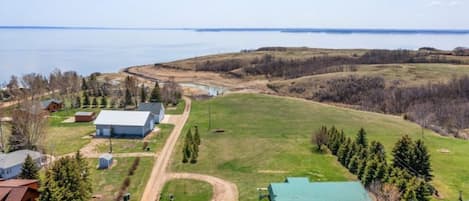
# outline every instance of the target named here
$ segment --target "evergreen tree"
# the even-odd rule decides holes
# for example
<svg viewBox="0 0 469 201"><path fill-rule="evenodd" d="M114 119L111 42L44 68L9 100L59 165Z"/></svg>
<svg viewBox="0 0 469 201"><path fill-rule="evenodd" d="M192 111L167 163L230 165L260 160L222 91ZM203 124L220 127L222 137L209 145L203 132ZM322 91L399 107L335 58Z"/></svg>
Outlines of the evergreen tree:
<svg viewBox="0 0 469 201"><path fill-rule="evenodd" d="M94 97L92 102L92 106L95 108L99 107L98 106L98 102L96 97Z"/></svg>
<svg viewBox="0 0 469 201"><path fill-rule="evenodd" d="M198 126L193 126L195 127L194 142L198 147L201 143L201 141L199 133Z"/></svg>
<svg viewBox="0 0 469 201"><path fill-rule="evenodd" d="M376 158L378 162L378 164L375 176L375 181L381 181L379 182L384 183L387 179L387 173L388 169L387 165L384 161L380 161L380 159L378 158Z"/></svg>
<svg viewBox="0 0 469 201"><path fill-rule="evenodd" d="M61 194L63 191L63 189L58 187L56 182L55 181L52 177L52 172L50 171L46 171L45 176L41 182L41 186L39 190L41 192L38 201L60 201L64 200L62 195Z"/></svg>
<svg viewBox="0 0 469 201"><path fill-rule="evenodd" d="M429 189L429 185L424 181L419 179L412 185L415 186L415 190L416 198L418 201L428 201L430 200L429 196L431 196L431 190Z"/></svg>
<svg viewBox="0 0 469 201"><path fill-rule="evenodd" d="M139 100L143 103L145 103L147 100L147 96L145 88L145 86L146 85L142 84L140 94L140 99L142 100Z"/></svg>
<svg viewBox="0 0 469 201"><path fill-rule="evenodd" d="M90 173L89 166L88 162L84 159L79 150L78 150L75 155L75 159L79 169L80 174L80 178L82 182L82 188L80 188L81 194L84 197L91 197L92 187L92 182Z"/></svg>
<svg viewBox="0 0 469 201"><path fill-rule="evenodd" d="M129 89L127 88L126 87L125 94L125 103L124 101L125 106L128 106L133 104L132 101L132 95Z"/></svg>
<svg viewBox="0 0 469 201"><path fill-rule="evenodd" d="M361 160L363 159L359 159L358 162L357 177L358 179L362 180L363 176L365 174L366 164L367 166L367 161L365 159Z"/></svg>
<svg viewBox="0 0 469 201"><path fill-rule="evenodd" d="M190 162L192 163L196 163L197 161L199 149L197 144L195 142L192 144L191 157Z"/></svg>
<svg viewBox="0 0 469 201"><path fill-rule="evenodd" d="M189 129L186 134L185 142L190 146L191 145L195 142L194 141L192 134L191 129Z"/></svg>
<svg viewBox="0 0 469 201"><path fill-rule="evenodd" d="M105 96L102 96L101 99L100 104L101 102L101 107L104 108L106 108L108 103L107 104L107 100Z"/></svg>
<svg viewBox="0 0 469 201"><path fill-rule="evenodd" d="M9 147L8 151L13 152L21 149L24 148L25 144L23 141L24 137L19 131L15 122L12 122L11 127L11 133L9 137L8 138L8 145Z"/></svg>
<svg viewBox="0 0 469 201"><path fill-rule="evenodd" d="M187 163L191 157L191 150L189 144L186 142L184 145L182 153L183 153L183 157L182 161L183 163Z"/></svg>
<svg viewBox="0 0 469 201"><path fill-rule="evenodd" d="M159 84L160 83L156 82L154 87L151 93L150 100L150 102L162 102L161 94Z"/></svg>
<svg viewBox="0 0 469 201"><path fill-rule="evenodd" d="M89 107L91 102L90 103L90 99L88 93L84 92L83 95L84 93L84 97L83 106L85 107Z"/></svg>
<svg viewBox="0 0 469 201"><path fill-rule="evenodd" d="M359 155L354 155L350 160L348 167L349 171L353 174L357 174L359 164L360 160L358 156Z"/></svg>
<svg viewBox="0 0 469 201"><path fill-rule="evenodd" d="M356 143L361 146L363 147L367 147L368 145L367 141L366 132L363 128L360 128L359 132L357 134L356 139Z"/></svg>
<svg viewBox="0 0 469 201"><path fill-rule="evenodd" d="M369 154L377 157L379 161L386 161L386 157L385 152L384 145L379 142L375 141L372 141L369 147Z"/></svg>
<svg viewBox="0 0 469 201"><path fill-rule="evenodd" d="M361 178L362 182L364 185L364 186L368 187L375 179L378 167L378 162L375 157L374 159L369 160L366 164L365 170L363 175Z"/></svg>
<svg viewBox="0 0 469 201"><path fill-rule="evenodd" d="M38 175L39 169L38 167L29 154L28 154L23 164L21 172L19 176L19 178L24 179L38 179Z"/></svg>
<svg viewBox="0 0 469 201"><path fill-rule="evenodd" d="M350 150L351 141L350 138L347 138L346 142L341 145L339 149L337 154L338 160L341 164L345 166L346 163L348 163L347 158L347 156Z"/></svg>
<svg viewBox="0 0 469 201"><path fill-rule="evenodd" d="M422 140L417 140L414 147L413 154L413 160L411 160L411 165L414 170L415 170L418 177L422 177L427 181L431 181L432 177L431 171L430 156L424 143Z"/></svg>
<svg viewBox="0 0 469 201"><path fill-rule="evenodd" d="M85 78L82 78L82 82L81 89L85 91L88 90L88 86Z"/></svg>
<svg viewBox="0 0 469 201"><path fill-rule="evenodd" d="M414 171L411 166L413 158L413 153L414 145L411 139L408 135L404 135L395 145L392 152L393 154L393 166L399 168L407 170L410 172L414 172Z"/></svg>
<svg viewBox="0 0 469 201"><path fill-rule="evenodd" d="M75 108L81 108L82 104L81 106L81 100L80 96L76 96L75 101Z"/></svg>

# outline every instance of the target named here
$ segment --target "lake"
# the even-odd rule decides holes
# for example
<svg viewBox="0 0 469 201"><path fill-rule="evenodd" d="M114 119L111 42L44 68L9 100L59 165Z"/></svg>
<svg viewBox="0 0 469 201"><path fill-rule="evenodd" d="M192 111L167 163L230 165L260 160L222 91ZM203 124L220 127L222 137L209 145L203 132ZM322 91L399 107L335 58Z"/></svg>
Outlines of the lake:
<svg viewBox="0 0 469 201"><path fill-rule="evenodd" d="M94 72L116 72L125 67L136 65L164 62L191 57L212 54L231 52L237 52L243 49L253 49L268 46L279 46L325 48L370 48L393 49L415 49L426 46L449 50L459 46L469 46L469 31L447 31L438 32L428 31L399 31L387 30L381 31L367 30L303 29L284 30L280 29L129 29L77 28L37 28L0 27L0 82L7 81L12 74L19 75L32 72L48 73L55 68L59 68L63 70L74 70L84 75Z"/></svg>

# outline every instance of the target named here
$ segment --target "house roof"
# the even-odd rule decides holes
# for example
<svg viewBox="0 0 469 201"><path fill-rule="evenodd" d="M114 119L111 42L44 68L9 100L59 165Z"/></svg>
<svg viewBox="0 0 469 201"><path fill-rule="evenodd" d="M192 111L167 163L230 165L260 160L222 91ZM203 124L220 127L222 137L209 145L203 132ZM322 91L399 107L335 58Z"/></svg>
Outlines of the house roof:
<svg viewBox="0 0 469 201"><path fill-rule="evenodd" d="M23 199L28 192L34 193L38 196L39 195L37 187L38 180L28 180L16 179L12 179L10 180L0 181L0 200L9 201L18 201ZM32 188L31 184L35 184L37 186L33 187Z"/></svg>
<svg viewBox="0 0 469 201"><path fill-rule="evenodd" d="M51 103L55 103L60 104L62 103L62 101L55 99L48 99L50 100L41 101L41 105L43 108L47 108Z"/></svg>
<svg viewBox="0 0 469 201"><path fill-rule="evenodd" d="M94 115L94 112L77 112L76 111L75 116L90 116Z"/></svg>
<svg viewBox="0 0 469 201"><path fill-rule="evenodd" d="M34 160L38 159L42 156L41 155L39 152L28 150L19 150L17 151L16 151L4 154L0 154L0 168L7 168L12 167L16 165L22 164L25 160L28 154Z"/></svg>
<svg viewBox="0 0 469 201"><path fill-rule="evenodd" d="M0 181L0 187L10 187L23 186L27 186L31 184L39 182L37 181L39 180L27 179L10 179L8 180Z"/></svg>
<svg viewBox="0 0 469 201"><path fill-rule="evenodd" d="M138 110L141 111L148 111L152 113L153 114L160 114L160 112L163 108L164 111L164 107L162 103L158 102L151 102L149 103L140 103L138 106Z"/></svg>
<svg viewBox="0 0 469 201"><path fill-rule="evenodd" d="M310 183L308 178L296 178L288 177L284 183L271 183L269 187L270 194L272 201L345 201L371 201L366 191L360 182L316 182Z"/></svg>
<svg viewBox="0 0 469 201"><path fill-rule="evenodd" d="M137 126L144 126L149 118L150 116L150 112L146 111L118 111L106 110L102 110L94 122L95 125L104 125Z"/></svg>
<svg viewBox="0 0 469 201"><path fill-rule="evenodd" d="M103 154L98 157L101 159L102 157L102 159L111 160L113 156L111 155L113 154L107 153Z"/></svg>

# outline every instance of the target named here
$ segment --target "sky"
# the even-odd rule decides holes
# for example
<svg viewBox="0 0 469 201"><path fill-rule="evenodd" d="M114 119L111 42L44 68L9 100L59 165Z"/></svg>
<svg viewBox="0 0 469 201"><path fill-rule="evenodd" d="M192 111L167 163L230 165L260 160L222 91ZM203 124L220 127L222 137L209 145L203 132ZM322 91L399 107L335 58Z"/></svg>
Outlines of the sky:
<svg viewBox="0 0 469 201"><path fill-rule="evenodd" d="M112 27L143 27L166 28L222 28L245 27L268 28L386 28L409 29L469 29L469 0L325 0L321 1L313 0L166 0L79 0L72 1L55 0L0 0L0 26L89 26Z"/></svg>

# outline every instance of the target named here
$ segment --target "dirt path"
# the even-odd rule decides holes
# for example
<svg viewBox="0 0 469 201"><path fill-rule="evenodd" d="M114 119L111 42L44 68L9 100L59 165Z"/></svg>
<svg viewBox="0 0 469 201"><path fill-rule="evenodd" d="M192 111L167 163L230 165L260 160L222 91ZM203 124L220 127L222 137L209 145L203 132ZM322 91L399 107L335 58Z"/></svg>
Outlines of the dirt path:
<svg viewBox="0 0 469 201"><path fill-rule="evenodd" d="M190 111L191 107L191 100L188 98L184 98L186 104L184 113L181 116L175 123L175 126L159 155L156 159L155 163L153 167L151 175L143 193L141 201L153 201L157 200L159 196L166 181L167 176L166 170L169 165L172 152L176 144L178 138L189 116Z"/></svg>
<svg viewBox="0 0 469 201"><path fill-rule="evenodd" d="M213 176L197 174L189 173L171 173L167 175L167 177L168 181L172 179L190 179L203 181L208 183L212 185L213 187L213 196L211 201L238 201L238 192L237 187L236 185L232 183Z"/></svg>

